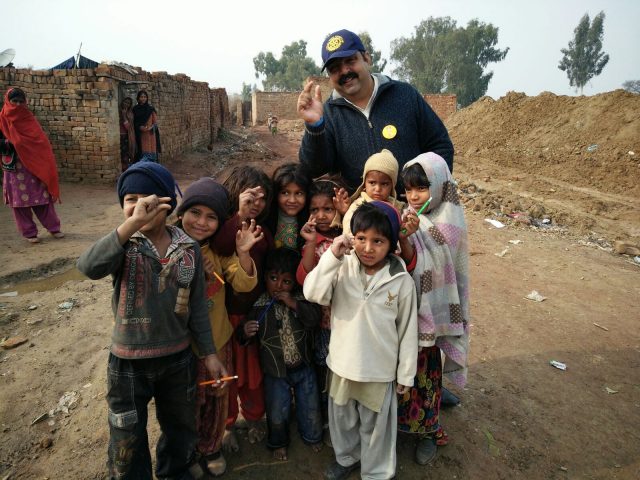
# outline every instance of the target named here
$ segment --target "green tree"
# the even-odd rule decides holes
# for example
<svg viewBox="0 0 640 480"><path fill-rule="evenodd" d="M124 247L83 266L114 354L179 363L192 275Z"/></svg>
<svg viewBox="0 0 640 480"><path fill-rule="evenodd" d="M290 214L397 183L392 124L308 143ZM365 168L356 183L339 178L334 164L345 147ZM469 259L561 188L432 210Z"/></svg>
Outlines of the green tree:
<svg viewBox="0 0 640 480"><path fill-rule="evenodd" d="M242 101L250 101L252 97L252 93L256 90L256 85L246 84L243 81L242 85L242 89L240 94Z"/></svg>
<svg viewBox="0 0 640 480"><path fill-rule="evenodd" d="M253 59L256 79L264 75L263 85L264 91L297 91L301 89L304 79L311 75L320 75L320 69L311 58L307 56L306 48L307 44L304 40L300 40L284 47L279 61L271 52L261 52Z"/></svg>
<svg viewBox="0 0 640 480"><path fill-rule="evenodd" d="M387 59L382 58L382 54L380 50L375 50L369 33L365 31L358 33L358 34L366 50L370 55L372 60L372 64L371 71L375 73L382 73L387 64Z"/></svg>
<svg viewBox="0 0 640 480"><path fill-rule="evenodd" d="M429 17L417 26L413 35L408 38L402 37L393 41L391 47L391 59L399 65L393 72L398 77L411 83L422 93L449 93L456 94L458 103L462 106L467 106L485 94L494 72L484 72L489 63L502 61L506 56L510 48L502 50L494 48L498 41L498 29L491 24L486 24L476 19L469 21L466 27L458 27L456 21L449 17Z"/></svg>
<svg viewBox="0 0 640 480"><path fill-rule="evenodd" d="M625 81L622 85L623 89L632 93L640 94L640 80L628 80L630 81Z"/></svg>
<svg viewBox="0 0 640 480"><path fill-rule="evenodd" d="M576 88L582 94L583 89L590 79L600 74L609 60L609 55L602 51L603 25L605 15L602 10L591 22L588 13L583 16L574 31L574 38L569 42L568 47L561 49L563 56L557 68L566 72L571 86Z"/></svg>

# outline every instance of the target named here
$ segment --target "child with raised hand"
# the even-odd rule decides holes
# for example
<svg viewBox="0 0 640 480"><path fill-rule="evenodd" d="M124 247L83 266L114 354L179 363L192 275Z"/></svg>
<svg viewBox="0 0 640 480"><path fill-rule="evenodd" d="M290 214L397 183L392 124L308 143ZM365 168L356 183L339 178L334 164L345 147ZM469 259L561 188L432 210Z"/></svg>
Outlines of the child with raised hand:
<svg viewBox="0 0 640 480"><path fill-rule="evenodd" d="M245 343L255 338L259 342L261 364L264 374L267 425L268 429L267 446L272 449L275 460L286 460L289 441L289 420L293 393L298 430L303 441L317 452L322 448L322 429L318 387L312 363L313 331L320 321L320 307L305 300L294 277L300 257L296 251L282 247L268 253L265 265L265 278L266 292L260 296L247 316L245 321L237 331L240 338Z"/></svg>
<svg viewBox="0 0 640 480"><path fill-rule="evenodd" d="M384 149L377 153L371 155L365 164L362 183L351 197L351 203L347 211L343 217L343 232L347 234L352 233L350 229L350 221L354 211L363 203L370 202L375 200L389 203L399 211L403 211L404 203L398 200L395 188L397 181L399 167L396 159L391 151Z"/></svg>
<svg viewBox="0 0 640 480"><path fill-rule="evenodd" d="M309 209L310 217L301 230L300 235L305 241L302 251L302 258L297 268L296 277L299 284L303 285L307 275L317 264L323 253L330 248L334 238L342 234L342 218L340 213L336 208L341 192L346 192L346 186L339 175L325 175L314 180L309 191ZM322 319L316 332L314 344L314 358L320 393L323 424L328 426L328 395L326 382L327 374L326 358L328 353L330 337L330 306L322 306Z"/></svg>
<svg viewBox="0 0 640 480"><path fill-rule="evenodd" d="M263 263L267 252L273 249L273 238L270 231L264 228L263 221L268 215L268 207L272 199L272 185L268 176L262 171L250 166L238 166L233 169L223 183L229 194L229 204L233 214L221 227L211 242L212 247L219 255L228 256L234 253L236 236L243 223L253 220L262 227L263 237L253 245L249 252L255 266L259 284L250 292L244 293L236 292L227 284L226 303L230 323L234 329L240 325L256 300L264 290L263 273ZM232 342L234 373L240 377L229 385L229 410L223 446L227 451L237 451L239 447L235 433L235 425L240 408L249 428L248 435L250 443L260 442L264 437L265 430L261 420L265 413L262 374L256 345L252 344L245 346L239 344L234 335Z"/></svg>
<svg viewBox="0 0 640 480"><path fill-rule="evenodd" d="M463 210L458 198L455 184L445 161L435 153L423 153L406 164L402 172L402 179L405 186L409 209L417 213L431 197L431 202L419 217L419 227L416 233L408 237L415 250L416 266L412 273L418 295L418 315L419 351L417 359L417 374L412 389L399 400L398 417L399 430L417 435L416 462L425 465L435 457L438 445L447 444L447 438L439 422L443 371L456 385L464 386L466 380L469 322L469 282L467 229ZM445 353L444 370L441 361L441 350Z"/></svg>
<svg viewBox="0 0 640 480"><path fill-rule="evenodd" d="M226 189L211 178L204 177L196 181L185 190L182 201L177 211L178 225L192 238L200 244L204 265L206 284L206 295L209 311L209 320L218 356L229 372L233 371L231 348L231 337L234 329L229 321L225 304L225 283L238 292L249 292L258 284L254 263L249 254L251 247L262 239L263 235L260 227L255 225L255 221L243 222L236 234L236 252L229 256L223 256L211 249L209 243L227 219L229 208L228 195ZM221 448L228 414L229 390L204 386L199 386L197 392L196 426L198 433L197 449L201 466L214 476L222 475L226 469L226 461L221 453ZM196 381L200 383L208 380L208 373L203 363L199 360Z"/></svg>
<svg viewBox="0 0 640 480"><path fill-rule="evenodd" d="M318 264L307 276L304 283L304 295L309 301L331 306L331 326L332 334L327 361L331 374L329 393L329 427L336 460L325 472L325 478L338 479L346 478L353 469L360 467L362 478L390 479L396 474L397 394L405 394L412 385L416 370L417 344L417 316L415 288L402 260L394 255L400 228L399 213L390 205L379 200L362 204L356 209L351 220L351 226L354 236L342 235L333 240L330 250L322 255Z"/></svg>
<svg viewBox="0 0 640 480"><path fill-rule="evenodd" d="M198 244L177 227L165 225L167 216L176 206L175 182L170 172L158 163L144 162L132 166L119 177L117 190L125 221L82 254L78 260L78 269L93 280L112 275L114 288L112 303L115 318L107 374L110 435L108 453L109 478L152 479L152 468L146 428L149 402L154 397L157 416L162 432L156 448L156 477L161 478L184 478L193 464L196 441L195 402L195 381L196 363L189 343L194 340L208 374L213 378L226 377L227 371L217 357L208 317L201 254Z"/></svg>
<svg viewBox="0 0 640 480"><path fill-rule="evenodd" d="M273 234L276 247L285 246L299 251L305 241L299 235L300 229L307 219L307 194L310 184L310 180L302 166L298 163L286 163L277 168L274 172L272 178L274 198L267 225Z"/></svg>

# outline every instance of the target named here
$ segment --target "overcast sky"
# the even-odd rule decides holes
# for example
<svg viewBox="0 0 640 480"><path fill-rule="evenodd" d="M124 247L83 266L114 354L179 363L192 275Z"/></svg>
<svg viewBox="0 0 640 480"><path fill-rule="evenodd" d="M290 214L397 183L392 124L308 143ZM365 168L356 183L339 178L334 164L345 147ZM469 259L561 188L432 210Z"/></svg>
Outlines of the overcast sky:
<svg viewBox="0 0 640 480"><path fill-rule="evenodd" d="M640 0L350 0L316 2L235 0L208 1L198 0L140 2L116 0L97 2L90 0L8 0L3 2L3 24L0 36L0 51L13 47L17 53L13 63L18 67L49 68L76 53L81 42L83 55L95 60L117 60L152 71L188 74L193 80L208 81L211 87L225 87L228 93L240 92L243 82L263 86L256 78L252 60L260 51L270 51L279 59L283 46L300 39L307 41L307 54L320 64L321 41L328 33L343 28L358 32L365 30L370 33L374 46L388 60L391 40L412 35L417 24L431 16L450 16L462 27L473 17L499 28L498 48L511 48L504 61L488 66L494 73L487 94L497 99L513 89L533 96L545 91L566 95L575 95L564 72L557 68L561 56L560 49L567 46L582 15L587 12L592 18L603 9L606 15L604 26L604 51L610 55L610 61L600 76L594 78L584 89L585 96L619 88L624 81L640 79ZM389 63L384 73L391 74L394 65Z"/></svg>

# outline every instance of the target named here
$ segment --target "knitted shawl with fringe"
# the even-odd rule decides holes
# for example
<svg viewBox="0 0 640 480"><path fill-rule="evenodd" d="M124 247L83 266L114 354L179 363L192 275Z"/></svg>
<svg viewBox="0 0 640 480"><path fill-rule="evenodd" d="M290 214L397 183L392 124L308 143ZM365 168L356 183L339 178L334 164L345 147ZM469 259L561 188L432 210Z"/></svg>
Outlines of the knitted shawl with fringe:
<svg viewBox="0 0 640 480"><path fill-rule="evenodd" d="M458 198L457 189L444 159L435 153L429 152L420 155L406 164L405 168L418 163L423 169L430 183L430 192L432 199L427 212L420 214L420 229L408 238L416 250L417 262L412 275L417 288L419 305L418 320L420 346L438 346L446 355L443 374L460 387L466 383L469 336L469 278L467 229L463 210Z"/></svg>

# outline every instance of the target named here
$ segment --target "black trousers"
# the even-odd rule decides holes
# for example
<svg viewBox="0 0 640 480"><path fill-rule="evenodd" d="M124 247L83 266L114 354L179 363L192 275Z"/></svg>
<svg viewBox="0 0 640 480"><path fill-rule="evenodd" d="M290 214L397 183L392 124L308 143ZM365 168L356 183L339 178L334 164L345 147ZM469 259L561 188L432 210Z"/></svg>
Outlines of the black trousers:
<svg viewBox="0 0 640 480"><path fill-rule="evenodd" d="M188 469L193 459L196 441L195 414L196 369L195 358L189 348L181 352L160 358L128 360L109 354L107 399L109 411L110 438L108 452L109 479L132 479L141 480L152 479L152 467L147 432L148 404L151 399L155 398L156 414L162 432L156 448L156 476L160 479L189 479Z"/></svg>

